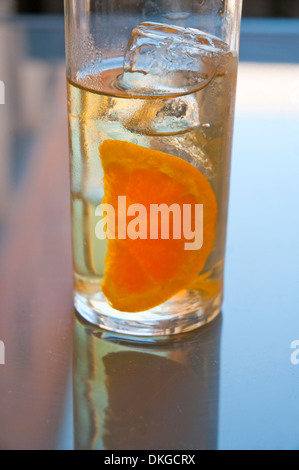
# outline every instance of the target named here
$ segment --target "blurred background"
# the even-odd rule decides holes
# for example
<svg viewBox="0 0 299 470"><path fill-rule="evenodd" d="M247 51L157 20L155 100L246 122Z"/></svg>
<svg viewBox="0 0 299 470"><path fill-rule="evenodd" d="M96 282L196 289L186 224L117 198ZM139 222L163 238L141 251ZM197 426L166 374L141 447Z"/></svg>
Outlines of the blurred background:
<svg viewBox="0 0 299 470"><path fill-rule="evenodd" d="M299 278L298 273L299 247L298 242L299 160L299 0L244 0L238 91L233 160L226 274L227 281L223 331L221 338L221 368L212 354L213 362L202 362L203 371L217 384L216 393L206 392L217 409L218 368L220 375L219 449L299 449L299 427L298 370L289 362L289 344L298 337ZM5 106L0 106L0 337L7 347L7 367L1 368L0 391L0 449L72 449L72 394L70 378L71 360L73 297L71 252L68 150L66 105L63 0L0 0L0 80L5 86ZM90 343L102 348L101 340L79 324L76 328L90 350ZM218 353L218 329L214 340L206 344ZM180 377L182 368L174 369L174 377ZM89 377L85 383L79 374L79 383L90 386ZM89 395L85 394L82 409L86 408ZM82 371L92 373L97 369L85 369L83 360ZM123 0L104 0L109 5ZM129 383L129 393L135 384Z"/></svg>
<svg viewBox="0 0 299 470"><path fill-rule="evenodd" d="M299 17L299 4L298 0L244 0L244 16L255 17ZM6 12L33 13L50 13L55 14L63 12L63 0L35 0L34 2L31 0L1 0L0 7L0 13ZM131 1L135 4L135 0Z"/></svg>

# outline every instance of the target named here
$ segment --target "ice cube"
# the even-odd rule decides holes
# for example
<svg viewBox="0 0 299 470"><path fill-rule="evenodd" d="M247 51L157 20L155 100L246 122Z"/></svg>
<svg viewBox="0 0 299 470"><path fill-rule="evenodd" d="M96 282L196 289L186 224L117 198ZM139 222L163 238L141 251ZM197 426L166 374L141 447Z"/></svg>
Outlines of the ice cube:
<svg viewBox="0 0 299 470"><path fill-rule="evenodd" d="M216 37L202 31L194 29L150 22L146 22L138 25L132 32L124 58L124 68L123 73L119 80L119 85L130 93L134 94L159 96L160 95L189 93L203 88L212 80L216 73L218 64L223 56L229 53L229 46Z"/></svg>
<svg viewBox="0 0 299 470"><path fill-rule="evenodd" d="M159 99L135 100L134 112L132 112L132 106L123 120L123 125L132 132L137 132L138 134L159 135L172 135L192 130L200 125L198 103L194 96L190 95L186 95L169 98Z"/></svg>

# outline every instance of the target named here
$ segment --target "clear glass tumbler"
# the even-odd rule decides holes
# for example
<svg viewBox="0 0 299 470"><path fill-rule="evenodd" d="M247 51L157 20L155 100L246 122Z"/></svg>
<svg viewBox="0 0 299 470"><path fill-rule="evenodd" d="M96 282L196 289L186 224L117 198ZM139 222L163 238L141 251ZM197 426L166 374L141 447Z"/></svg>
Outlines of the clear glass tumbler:
<svg viewBox="0 0 299 470"><path fill-rule="evenodd" d="M110 331L137 336L167 336L192 330L213 320L221 311L223 295L223 279L231 156L242 0L120 0L65 0L68 98L71 176L75 305L79 313L88 321Z"/></svg>

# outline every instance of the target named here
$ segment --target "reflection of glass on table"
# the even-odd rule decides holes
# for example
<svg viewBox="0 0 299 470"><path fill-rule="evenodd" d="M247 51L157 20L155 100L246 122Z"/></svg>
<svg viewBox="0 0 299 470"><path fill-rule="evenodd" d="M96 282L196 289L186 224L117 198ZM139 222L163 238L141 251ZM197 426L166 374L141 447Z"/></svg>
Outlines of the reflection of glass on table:
<svg viewBox="0 0 299 470"><path fill-rule="evenodd" d="M74 397L75 445L77 450L104 450L213 449L217 449L218 423L219 368L219 359L221 332L221 321L217 321L197 332L186 335L167 346L167 343L153 344L126 342L121 338L97 330L77 317L75 323L74 388Z"/></svg>

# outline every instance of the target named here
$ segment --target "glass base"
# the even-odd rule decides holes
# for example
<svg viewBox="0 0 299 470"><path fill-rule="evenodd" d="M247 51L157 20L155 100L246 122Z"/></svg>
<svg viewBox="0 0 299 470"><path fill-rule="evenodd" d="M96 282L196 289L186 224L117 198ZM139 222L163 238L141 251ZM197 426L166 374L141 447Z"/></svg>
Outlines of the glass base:
<svg viewBox="0 0 299 470"><path fill-rule="evenodd" d="M191 331L209 323L213 320L221 313L222 299L222 292L217 294L217 296L207 299L202 299L199 294L191 291L186 294L178 295L163 305L145 312L133 313L120 312L114 309L110 306L102 293L99 293L91 298L78 293L75 294L75 307L79 314L87 321L99 327L104 330L130 336L139 337L162 337L176 335Z"/></svg>

